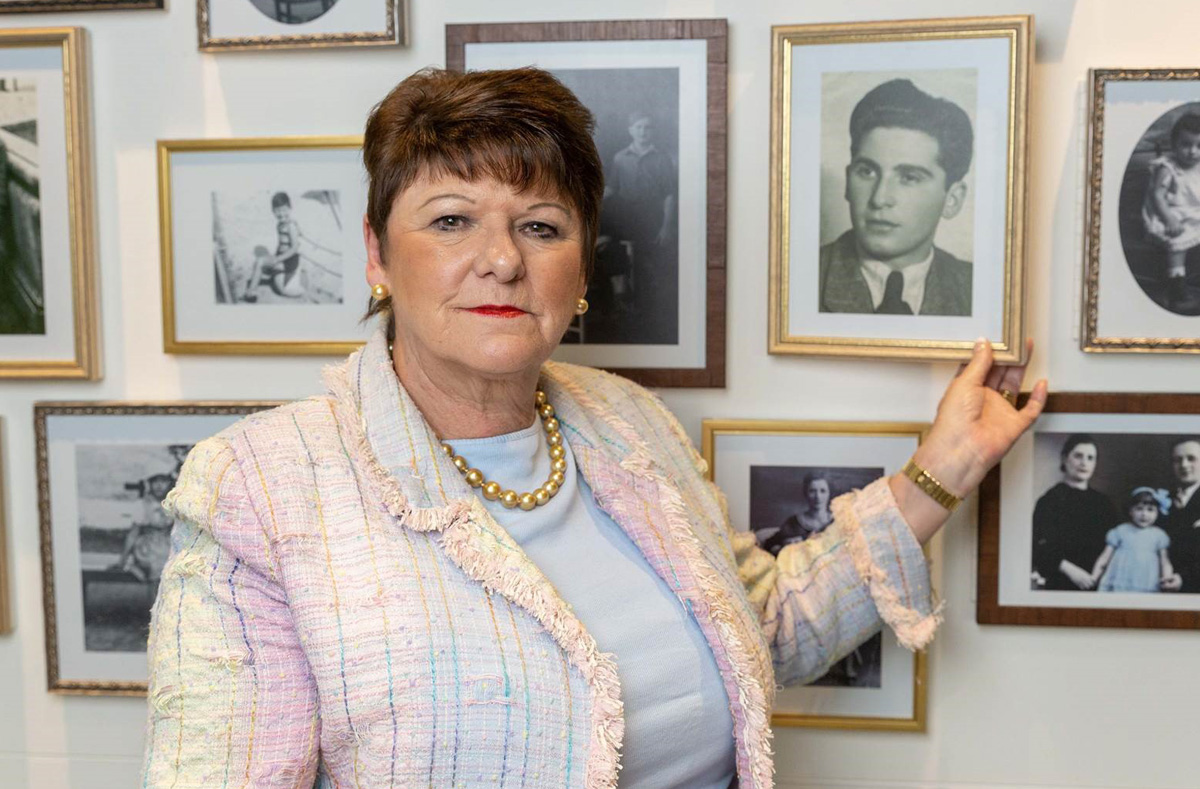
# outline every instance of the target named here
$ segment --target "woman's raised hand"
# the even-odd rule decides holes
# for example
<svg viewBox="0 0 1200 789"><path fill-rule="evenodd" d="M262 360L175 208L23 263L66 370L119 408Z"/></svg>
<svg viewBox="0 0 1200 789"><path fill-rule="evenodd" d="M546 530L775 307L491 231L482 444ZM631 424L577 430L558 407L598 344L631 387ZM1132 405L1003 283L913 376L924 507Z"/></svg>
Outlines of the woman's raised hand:
<svg viewBox="0 0 1200 789"><path fill-rule="evenodd" d="M1047 397L1047 384L1044 379L1037 382L1023 408L1017 409L1001 392L1007 393L1014 401L1024 379L1026 365L995 365L991 344L982 339L976 343L972 359L962 366L947 388L939 404L936 417L927 437L914 454L914 462L932 475L951 493L964 497L976 488L990 469L1005 455L1016 441L1041 413ZM918 539L923 542L933 535L949 514L900 473L889 481L898 506ZM1026 359L1032 355L1033 342L1029 340L1026 349Z"/></svg>
<svg viewBox="0 0 1200 789"><path fill-rule="evenodd" d="M1043 410L1047 395L1047 384L1044 379L1037 382L1023 407L1018 409L1001 393L1008 393L1014 399L1020 391L1027 365L995 365L991 344L981 339L976 343L972 359L963 365L948 387L939 404L936 417L928 436L915 455L916 463L926 469L954 494L965 496L976 488L986 474L1009 450L1016 441L1034 422ZM1032 355L1033 341L1027 340L1026 359Z"/></svg>

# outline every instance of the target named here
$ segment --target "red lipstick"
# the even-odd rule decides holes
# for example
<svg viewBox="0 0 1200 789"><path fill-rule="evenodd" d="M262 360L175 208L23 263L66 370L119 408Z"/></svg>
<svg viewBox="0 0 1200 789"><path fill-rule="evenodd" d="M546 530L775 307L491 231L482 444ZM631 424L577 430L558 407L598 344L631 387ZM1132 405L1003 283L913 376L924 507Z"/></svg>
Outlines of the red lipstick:
<svg viewBox="0 0 1200 789"><path fill-rule="evenodd" d="M487 304L468 309L473 313L490 317L507 318L515 318L527 314L525 311L510 305Z"/></svg>

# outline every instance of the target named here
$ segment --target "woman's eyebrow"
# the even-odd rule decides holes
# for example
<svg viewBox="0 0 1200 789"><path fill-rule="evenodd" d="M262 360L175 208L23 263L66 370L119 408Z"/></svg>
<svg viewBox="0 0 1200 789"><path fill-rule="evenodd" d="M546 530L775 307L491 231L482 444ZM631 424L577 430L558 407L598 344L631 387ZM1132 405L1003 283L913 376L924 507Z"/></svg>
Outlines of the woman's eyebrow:
<svg viewBox="0 0 1200 789"><path fill-rule="evenodd" d="M464 195L456 193L445 193L437 195L431 197L419 206L419 208L423 208L433 202L444 199L458 199L463 200L474 205L475 201Z"/></svg>
<svg viewBox="0 0 1200 789"><path fill-rule="evenodd" d="M569 208L560 203L549 201L544 201L532 205L527 208L527 210L532 210L546 207L555 208L569 215L572 213Z"/></svg>

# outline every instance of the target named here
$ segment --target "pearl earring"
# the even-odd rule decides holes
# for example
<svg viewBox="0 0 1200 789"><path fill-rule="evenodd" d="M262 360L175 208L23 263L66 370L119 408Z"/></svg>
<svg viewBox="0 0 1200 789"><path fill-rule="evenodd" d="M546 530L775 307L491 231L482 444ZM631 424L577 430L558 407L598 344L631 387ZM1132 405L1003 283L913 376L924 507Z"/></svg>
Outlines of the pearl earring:
<svg viewBox="0 0 1200 789"><path fill-rule="evenodd" d="M372 298L378 301L385 299L390 295L388 287L384 284L377 284L371 289Z"/></svg>
<svg viewBox="0 0 1200 789"><path fill-rule="evenodd" d="M576 309L575 311L577 315L583 315L588 311L589 307L587 300L583 298L578 298L576 305Z"/></svg>

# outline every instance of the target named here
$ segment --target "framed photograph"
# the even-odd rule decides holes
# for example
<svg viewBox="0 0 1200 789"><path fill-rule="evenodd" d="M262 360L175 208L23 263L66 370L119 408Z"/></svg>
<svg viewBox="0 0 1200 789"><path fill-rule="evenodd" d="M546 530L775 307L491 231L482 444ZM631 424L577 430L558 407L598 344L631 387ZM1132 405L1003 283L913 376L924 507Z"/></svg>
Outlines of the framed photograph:
<svg viewBox="0 0 1200 789"><path fill-rule="evenodd" d="M7 505L4 486L4 466L3 449L4 429L3 420L0 418L0 635L11 633L13 628L9 587L9 579L10 575L7 556L7 545L6 520Z"/></svg>
<svg viewBox="0 0 1200 789"><path fill-rule="evenodd" d="M702 450L711 477L727 496L730 518L736 528L753 532L760 546L776 555L787 544L802 541L824 530L834 520L828 505L832 499L899 470L916 449L928 429L928 424L906 423L703 420ZM905 650L890 632L877 634L835 665L824 676L804 686L784 688L778 692L771 722L777 726L924 731L927 675L926 655Z"/></svg>
<svg viewBox="0 0 1200 789"><path fill-rule="evenodd" d="M359 219L365 211L365 175L360 158L360 137L295 137L210 140L171 140L158 142L160 229L162 265L164 349L167 353L346 355L365 340L370 328L360 322L370 299L365 277L366 254Z"/></svg>
<svg viewBox="0 0 1200 789"><path fill-rule="evenodd" d="M56 12L73 11L130 10L162 9L164 5L163 0L0 0L0 13Z"/></svg>
<svg viewBox="0 0 1200 789"><path fill-rule="evenodd" d="M1017 16L773 27L769 345L770 353L938 360L968 359L976 337L989 337L1000 361L1013 362L1023 357L1027 101L1033 18Z"/></svg>
<svg viewBox="0 0 1200 789"><path fill-rule="evenodd" d="M1200 316L1200 70L1194 69L1095 69L1090 71L1088 161L1081 345L1086 352L1162 353L1200 353L1200 339L1196 316Z"/></svg>
<svg viewBox="0 0 1200 789"><path fill-rule="evenodd" d="M0 29L0 378L77 379L94 380L100 377L91 161L84 32L81 28Z"/></svg>
<svg viewBox="0 0 1200 789"><path fill-rule="evenodd" d="M457 25L446 27L447 67L460 71L535 65L553 72L595 114L595 140L603 162L606 187L596 251L596 266L586 294L592 309L573 323L554 358L604 368L653 387L723 387L725 378L725 323L727 22L716 19Z"/></svg>
<svg viewBox="0 0 1200 789"><path fill-rule="evenodd" d="M1036 427L1019 440L999 467L991 473L980 490L977 620L986 624L1197 629L1200 625L1200 394L1052 394Z"/></svg>
<svg viewBox="0 0 1200 789"><path fill-rule="evenodd" d="M395 46L407 43L407 0L197 0L199 50L208 52L360 46Z"/></svg>
<svg viewBox="0 0 1200 789"><path fill-rule="evenodd" d="M49 690L67 693L131 695L144 694L147 682L146 649L150 612L170 546L171 520L160 504L173 487L190 448L247 415L279 404L264 402L130 403L98 402L46 402L34 404L48 678Z"/></svg>

